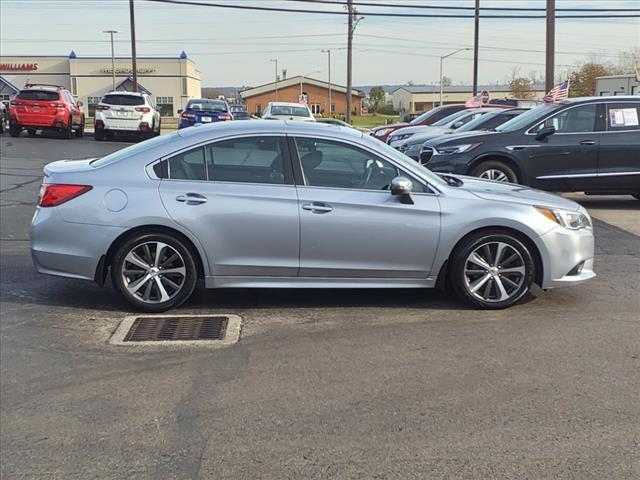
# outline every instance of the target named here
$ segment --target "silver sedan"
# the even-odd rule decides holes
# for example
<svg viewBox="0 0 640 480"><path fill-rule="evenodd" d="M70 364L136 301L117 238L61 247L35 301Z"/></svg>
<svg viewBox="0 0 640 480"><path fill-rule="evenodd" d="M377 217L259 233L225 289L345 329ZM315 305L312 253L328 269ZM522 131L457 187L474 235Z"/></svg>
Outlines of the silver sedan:
<svg viewBox="0 0 640 480"><path fill-rule="evenodd" d="M521 186L452 175L438 176L390 147L353 129L297 122L230 122L189 128L132 146L99 159L54 162L46 166L39 204L31 225L32 256L38 272L105 283L109 274L116 289L137 309L157 313L180 305L190 297L197 283L206 287L365 288L431 288L448 285L464 301L477 308L495 309L511 306L525 296L534 282L544 289L576 285L593 278L594 239L590 217L580 205L561 197Z"/></svg>

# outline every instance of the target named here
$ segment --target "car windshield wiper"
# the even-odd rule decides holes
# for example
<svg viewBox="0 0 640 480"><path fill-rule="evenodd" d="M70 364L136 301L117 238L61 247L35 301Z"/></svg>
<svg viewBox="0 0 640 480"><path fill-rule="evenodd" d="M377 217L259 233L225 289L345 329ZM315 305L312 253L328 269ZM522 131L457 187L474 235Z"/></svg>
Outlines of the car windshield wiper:
<svg viewBox="0 0 640 480"><path fill-rule="evenodd" d="M448 185L456 187L464 186L464 182L458 178L450 175L438 173L438 174Z"/></svg>

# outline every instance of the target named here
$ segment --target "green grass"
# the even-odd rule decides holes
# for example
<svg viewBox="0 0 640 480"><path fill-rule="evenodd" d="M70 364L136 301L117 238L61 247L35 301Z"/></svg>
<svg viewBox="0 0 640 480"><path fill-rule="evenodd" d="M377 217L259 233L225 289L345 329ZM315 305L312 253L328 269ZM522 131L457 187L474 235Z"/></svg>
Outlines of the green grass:
<svg viewBox="0 0 640 480"><path fill-rule="evenodd" d="M351 121L352 125L359 127L372 128L390 123L395 123L399 121L399 116L395 115L388 115L370 114L368 115L360 115L352 116Z"/></svg>

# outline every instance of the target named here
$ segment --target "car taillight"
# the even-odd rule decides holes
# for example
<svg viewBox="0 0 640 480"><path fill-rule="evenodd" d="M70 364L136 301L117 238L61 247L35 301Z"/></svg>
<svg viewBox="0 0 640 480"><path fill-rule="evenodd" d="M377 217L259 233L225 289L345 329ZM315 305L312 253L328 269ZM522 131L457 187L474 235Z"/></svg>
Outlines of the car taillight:
<svg viewBox="0 0 640 480"><path fill-rule="evenodd" d="M93 186L80 185L48 184L42 186L38 204L41 207L52 207L57 206L81 195L91 190Z"/></svg>
<svg viewBox="0 0 640 480"><path fill-rule="evenodd" d="M52 107L61 109L65 107L65 104L63 103L52 103L51 105Z"/></svg>
<svg viewBox="0 0 640 480"><path fill-rule="evenodd" d="M111 107L104 105L96 105L96 108L94 108L98 111L102 111L107 110Z"/></svg>
<svg viewBox="0 0 640 480"><path fill-rule="evenodd" d="M225 121L232 120L233 117L231 115L227 114L223 114L219 116L219 119Z"/></svg>
<svg viewBox="0 0 640 480"><path fill-rule="evenodd" d="M187 119L191 119L195 118L195 114L184 112L181 114L181 118Z"/></svg>
<svg viewBox="0 0 640 480"><path fill-rule="evenodd" d="M148 107L135 107L135 110L139 112L146 113L148 113L152 110Z"/></svg>
<svg viewBox="0 0 640 480"><path fill-rule="evenodd" d="M23 105L23 102L16 100L11 100L10 105L12 106L16 106Z"/></svg>

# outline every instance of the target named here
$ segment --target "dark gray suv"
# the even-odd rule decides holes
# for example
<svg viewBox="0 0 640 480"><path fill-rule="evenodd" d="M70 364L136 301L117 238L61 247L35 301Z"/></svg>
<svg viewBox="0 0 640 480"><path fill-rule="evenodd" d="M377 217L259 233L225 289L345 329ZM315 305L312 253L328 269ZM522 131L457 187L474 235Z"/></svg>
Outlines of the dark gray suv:
<svg viewBox="0 0 640 480"><path fill-rule="evenodd" d="M493 180L524 184L541 189L557 191L583 191L591 193L631 194L640 199L640 97L635 96L577 98L541 106L527 112L501 125L496 131L434 139L425 143L419 160L432 171L471 175Z"/></svg>

